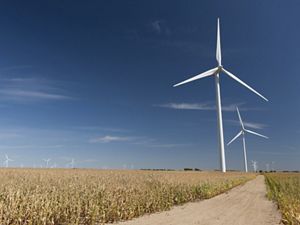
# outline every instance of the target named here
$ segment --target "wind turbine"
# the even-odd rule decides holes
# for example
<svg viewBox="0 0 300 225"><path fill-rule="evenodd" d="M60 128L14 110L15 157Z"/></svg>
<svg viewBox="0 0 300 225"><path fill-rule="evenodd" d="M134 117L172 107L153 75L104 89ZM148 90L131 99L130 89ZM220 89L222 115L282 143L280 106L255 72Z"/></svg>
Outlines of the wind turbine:
<svg viewBox="0 0 300 225"><path fill-rule="evenodd" d="M246 145L245 140L245 133L249 133L252 134L268 139L268 137L255 132L247 129L245 128L239 112L238 107L237 108L237 113L239 118L240 124L242 129L241 130L227 145L229 145L240 136L242 135L243 139L243 144L244 162L245 172L248 172L247 161Z"/></svg>
<svg viewBox="0 0 300 225"><path fill-rule="evenodd" d="M267 162L266 164L266 171L269 172L269 166L270 166Z"/></svg>
<svg viewBox="0 0 300 225"><path fill-rule="evenodd" d="M222 172L226 172L226 164L225 160L224 141L223 128L222 115L221 102L220 85L220 76L219 76L222 72L224 73L239 83L265 100L268 101L268 99L266 98L251 87L227 70L222 66L221 59L221 47L220 30L220 26L219 19L218 17L217 24L217 39L216 54L216 58L218 65L214 68L183 81L174 85L173 87L174 87L206 77L210 76L214 76L215 77L216 99L216 104L218 123L218 136L219 140L220 158L220 168Z"/></svg>
<svg viewBox="0 0 300 225"><path fill-rule="evenodd" d="M42 160L46 162L46 168L50 167L49 166L49 162L52 160L49 158L48 159L44 159Z"/></svg>
<svg viewBox="0 0 300 225"><path fill-rule="evenodd" d="M251 162L253 167L254 172L257 172L257 161L252 160Z"/></svg>
<svg viewBox="0 0 300 225"><path fill-rule="evenodd" d="M74 168L75 161L73 157L70 162L66 164L66 168L67 167L70 165L71 168Z"/></svg>
<svg viewBox="0 0 300 225"><path fill-rule="evenodd" d="M274 171L275 171L274 167L275 161L272 161L271 164L271 170Z"/></svg>
<svg viewBox="0 0 300 225"><path fill-rule="evenodd" d="M9 161L13 161L13 160L9 158L7 154L5 154L5 159L4 163L6 168L8 167L9 163Z"/></svg>

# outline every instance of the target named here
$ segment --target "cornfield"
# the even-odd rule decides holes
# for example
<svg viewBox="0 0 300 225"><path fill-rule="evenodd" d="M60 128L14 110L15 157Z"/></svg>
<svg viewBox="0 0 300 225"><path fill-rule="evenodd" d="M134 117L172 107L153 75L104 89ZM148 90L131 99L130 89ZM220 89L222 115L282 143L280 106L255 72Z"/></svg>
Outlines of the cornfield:
<svg viewBox="0 0 300 225"><path fill-rule="evenodd" d="M275 174L265 174L268 191L268 198L275 200L278 204L278 206L283 216L283 220L282 218L284 224L295 225L300 225L300 173L277 173Z"/></svg>
<svg viewBox="0 0 300 225"><path fill-rule="evenodd" d="M131 219L146 214L170 209L172 206L195 200L204 199L214 196L255 177L255 175L233 172L224 174L217 172L212 172L154 171L134 171L71 169L0 169L0 224L44 225L53 224L102 224Z"/></svg>

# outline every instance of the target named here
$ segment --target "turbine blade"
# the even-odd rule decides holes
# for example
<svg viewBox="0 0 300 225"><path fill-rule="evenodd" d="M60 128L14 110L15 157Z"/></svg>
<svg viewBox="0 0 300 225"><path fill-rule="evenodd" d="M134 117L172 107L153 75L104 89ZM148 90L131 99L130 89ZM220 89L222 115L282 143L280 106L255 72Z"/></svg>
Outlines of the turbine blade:
<svg viewBox="0 0 300 225"><path fill-rule="evenodd" d="M241 125L244 130L244 126L240 115L238 107L236 107L239 119Z"/></svg>
<svg viewBox="0 0 300 225"><path fill-rule="evenodd" d="M220 32L220 26L219 19L218 17L217 26L217 40L216 55L216 59L218 63L218 65L221 65L221 47Z"/></svg>
<svg viewBox="0 0 300 225"><path fill-rule="evenodd" d="M227 145L228 146L229 145L235 140L242 134L242 131L240 131Z"/></svg>
<svg viewBox="0 0 300 225"><path fill-rule="evenodd" d="M263 135L247 129L244 130L247 132L258 136L268 139L268 137Z"/></svg>
<svg viewBox="0 0 300 225"><path fill-rule="evenodd" d="M262 98L266 101L268 101L268 99L266 98L251 87L237 77L228 71L223 68L222 69L223 73L224 72L233 79L235 80L250 90Z"/></svg>
<svg viewBox="0 0 300 225"><path fill-rule="evenodd" d="M209 70L193 77L184 81L181 82L174 85L173 87L176 87L183 84L199 79L209 76L214 75L218 70L218 68L214 68L214 69Z"/></svg>

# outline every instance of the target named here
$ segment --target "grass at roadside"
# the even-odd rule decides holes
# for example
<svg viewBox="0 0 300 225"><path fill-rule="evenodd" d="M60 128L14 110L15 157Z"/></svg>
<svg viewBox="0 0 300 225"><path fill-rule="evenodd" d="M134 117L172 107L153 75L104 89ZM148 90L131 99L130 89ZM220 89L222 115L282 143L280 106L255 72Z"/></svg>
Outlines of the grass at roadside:
<svg viewBox="0 0 300 225"><path fill-rule="evenodd" d="M267 188L268 186L268 197L273 200L277 202L279 208L283 216L283 223L290 225L300 225L300 174L298 173L265 173Z"/></svg>

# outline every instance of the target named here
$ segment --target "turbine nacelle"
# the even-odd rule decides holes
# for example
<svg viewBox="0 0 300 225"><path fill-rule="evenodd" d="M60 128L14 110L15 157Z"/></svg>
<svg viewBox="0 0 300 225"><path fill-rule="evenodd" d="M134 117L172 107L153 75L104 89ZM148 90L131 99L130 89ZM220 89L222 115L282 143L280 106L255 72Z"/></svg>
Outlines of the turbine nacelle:
<svg viewBox="0 0 300 225"><path fill-rule="evenodd" d="M223 70L223 66L222 65L218 65L217 69L218 67L218 69L216 73L221 73Z"/></svg>

